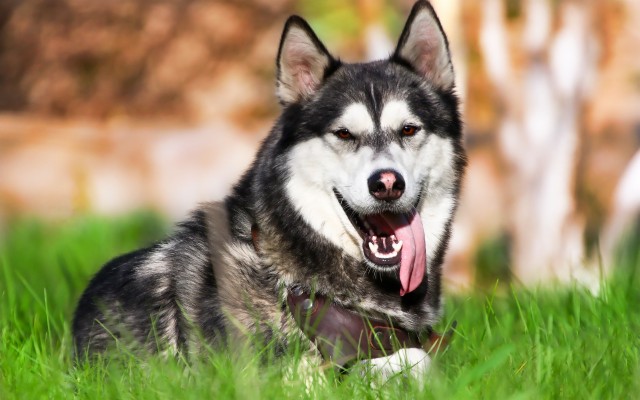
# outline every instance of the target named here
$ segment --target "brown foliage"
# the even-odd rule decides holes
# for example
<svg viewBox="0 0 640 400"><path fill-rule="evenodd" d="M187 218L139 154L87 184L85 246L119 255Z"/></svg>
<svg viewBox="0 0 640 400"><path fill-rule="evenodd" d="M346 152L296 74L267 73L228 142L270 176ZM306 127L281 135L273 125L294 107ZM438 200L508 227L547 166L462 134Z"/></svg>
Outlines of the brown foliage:
<svg viewBox="0 0 640 400"><path fill-rule="evenodd" d="M18 0L1 2L0 7L0 110L35 112L41 115L107 117L119 115L132 116L168 116L191 117L199 111L192 94L203 88L215 86L221 63L233 67L237 64L251 75L263 76L270 86L273 55L257 48L263 46L260 33L280 27L283 19L290 11L290 0L270 1L134 0L100 1L86 0Z"/></svg>

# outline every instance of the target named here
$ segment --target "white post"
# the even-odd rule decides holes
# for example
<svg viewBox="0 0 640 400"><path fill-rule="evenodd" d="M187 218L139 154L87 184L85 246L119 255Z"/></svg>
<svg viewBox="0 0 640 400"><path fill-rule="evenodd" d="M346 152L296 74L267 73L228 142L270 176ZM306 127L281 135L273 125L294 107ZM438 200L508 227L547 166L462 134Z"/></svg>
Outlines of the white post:
<svg viewBox="0 0 640 400"><path fill-rule="evenodd" d="M503 111L499 134L501 150L509 166L510 230L513 238L512 271L517 279L526 285L556 279L565 281L581 277L584 252L582 243L583 239L584 223L577 213L574 196L576 160L580 136L579 112L588 92L588 83L592 81L596 63L593 37L589 31L589 15L584 6L569 3L561 6L561 25L558 31L552 32L552 8L548 0L529 0L524 4L525 22L522 41L525 60L522 75L516 75L508 45L503 2L499 0L485 0L484 5L481 45L488 74L497 91Z"/></svg>

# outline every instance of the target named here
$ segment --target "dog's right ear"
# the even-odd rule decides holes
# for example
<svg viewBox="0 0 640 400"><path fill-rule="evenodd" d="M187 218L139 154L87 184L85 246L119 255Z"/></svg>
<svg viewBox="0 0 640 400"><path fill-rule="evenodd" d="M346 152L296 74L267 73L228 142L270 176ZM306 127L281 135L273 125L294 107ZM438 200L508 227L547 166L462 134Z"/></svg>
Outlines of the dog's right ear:
<svg viewBox="0 0 640 400"><path fill-rule="evenodd" d="M327 71L338 63L330 54L305 20L297 16L291 16L286 22L282 36L277 57L277 96L283 105L294 103L309 98L321 85Z"/></svg>

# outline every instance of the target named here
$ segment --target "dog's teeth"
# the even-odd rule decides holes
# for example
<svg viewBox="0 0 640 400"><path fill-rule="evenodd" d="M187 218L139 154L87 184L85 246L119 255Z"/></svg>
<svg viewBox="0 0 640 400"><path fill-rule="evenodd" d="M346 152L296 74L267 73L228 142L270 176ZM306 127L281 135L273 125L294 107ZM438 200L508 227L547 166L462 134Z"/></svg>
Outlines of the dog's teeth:
<svg viewBox="0 0 640 400"><path fill-rule="evenodd" d="M378 252L378 245L371 242L369 242L368 245L369 249L377 256Z"/></svg>
<svg viewBox="0 0 640 400"><path fill-rule="evenodd" d="M403 242L400 240L399 240L392 244L392 248L394 249L396 253L401 250L402 246L403 246Z"/></svg>
<svg viewBox="0 0 640 400"><path fill-rule="evenodd" d="M398 252L396 251L394 251L394 252L386 254L383 254L376 252L373 254L378 258L383 259L387 259L392 258L397 256Z"/></svg>
<svg viewBox="0 0 640 400"><path fill-rule="evenodd" d="M378 237L374 235L371 236L371 241L376 244L377 244L378 240Z"/></svg>
<svg viewBox="0 0 640 400"><path fill-rule="evenodd" d="M396 236L392 234L390 237L390 238L394 243L398 242L398 240Z"/></svg>

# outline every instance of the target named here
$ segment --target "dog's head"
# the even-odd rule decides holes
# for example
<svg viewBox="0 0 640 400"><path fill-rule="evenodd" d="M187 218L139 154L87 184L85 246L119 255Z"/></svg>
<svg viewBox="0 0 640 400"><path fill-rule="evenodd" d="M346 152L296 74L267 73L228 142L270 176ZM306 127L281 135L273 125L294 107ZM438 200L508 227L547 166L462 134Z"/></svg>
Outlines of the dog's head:
<svg viewBox="0 0 640 400"><path fill-rule="evenodd" d="M398 276L402 285L401 295L414 290L423 280L426 262L446 240L452 213L455 207L463 156L459 145L461 132L457 99L454 93L454 75L446 37L431 4L420 0L413 8L393 54L386 60L357 64L342 63L332 56L304 20L294 15L287 21L281 41L277 61L277 94L284 107L282 146L287 148L287 195L297 210L313 228L353 257L364 259L370 271Z"/></svg>

